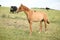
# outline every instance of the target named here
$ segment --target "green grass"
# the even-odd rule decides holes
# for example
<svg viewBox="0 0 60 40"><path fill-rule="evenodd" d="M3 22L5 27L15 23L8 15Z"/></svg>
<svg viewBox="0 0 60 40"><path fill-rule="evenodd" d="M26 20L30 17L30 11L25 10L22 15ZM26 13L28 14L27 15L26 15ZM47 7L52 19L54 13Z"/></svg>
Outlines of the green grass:
<svg viewBox="0 0 60 40"><path fill-rule="evenodd" d="M41 33L37 33L39 32L39 22L33 22L32 29L33 27L33 31L31 37L29 34L29 24L27 20L26 15L22 12L21 12L17 14L18 13L13 14L9 12L9 8L7 7L0 7L0 40L60 40L60 10L50 10L48 11L44 9L35 9L33 10L40 11L45 11L47 13L50 23L51 24L47 25L48 30L47 31L46 33L44 30L44 23L43 26L43 31Z"/></svg>

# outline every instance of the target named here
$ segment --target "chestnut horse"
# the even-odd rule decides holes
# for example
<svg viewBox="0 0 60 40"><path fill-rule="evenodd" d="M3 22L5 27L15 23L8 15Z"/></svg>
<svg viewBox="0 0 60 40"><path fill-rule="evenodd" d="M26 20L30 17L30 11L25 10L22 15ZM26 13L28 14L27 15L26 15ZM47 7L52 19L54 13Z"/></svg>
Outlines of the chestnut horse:
<svg viewBox="0 0 60 40"><path fill-rule="evenodd" d="M47 24L46 26L47 22L49 25L49 22L47 16L45 12L40 12L34 11L30 9L22 4L21 5L17 10L17 13L23 11L24 11L27 17L28 21L30 25L30 35L32 32L32 22L35 21L39 21L40 23L40 31L42 31L42 23L44 20L45 28L45 32L47 29Z"/></svg>

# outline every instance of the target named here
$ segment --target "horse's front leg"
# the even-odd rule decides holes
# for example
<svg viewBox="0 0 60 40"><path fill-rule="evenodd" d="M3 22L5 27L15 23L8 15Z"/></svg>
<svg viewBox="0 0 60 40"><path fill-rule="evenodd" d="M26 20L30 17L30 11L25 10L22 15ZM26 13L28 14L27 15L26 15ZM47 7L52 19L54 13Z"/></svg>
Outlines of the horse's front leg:
<svg viewBox="0 0 60 40"><path fill-rule="evenodd" d="M30 36L32 33L32 22L30 22Z"/></svg>
<svg viewBox="0 0 60 40"><path fill-rule="evenodd" d="M29 21L30 29L30 36L32 33L32 23L33 22Z"/></svg>
<svg viewBox="0 0 60 40"><path fill-rule="evenodd" d="M40 21L40 33L42 30L42 21Z"/></svg>

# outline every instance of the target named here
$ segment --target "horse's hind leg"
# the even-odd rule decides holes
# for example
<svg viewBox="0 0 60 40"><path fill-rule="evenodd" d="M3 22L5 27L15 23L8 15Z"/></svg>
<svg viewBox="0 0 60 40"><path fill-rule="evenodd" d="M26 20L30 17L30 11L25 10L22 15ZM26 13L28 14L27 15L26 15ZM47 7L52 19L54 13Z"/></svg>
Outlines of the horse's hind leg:
<svg viewBox="0 0 60 40"><path fill-rule="evenodd" d="M44 21L45 27L45 32L47 29L47 23L48 22Z"/></svg>

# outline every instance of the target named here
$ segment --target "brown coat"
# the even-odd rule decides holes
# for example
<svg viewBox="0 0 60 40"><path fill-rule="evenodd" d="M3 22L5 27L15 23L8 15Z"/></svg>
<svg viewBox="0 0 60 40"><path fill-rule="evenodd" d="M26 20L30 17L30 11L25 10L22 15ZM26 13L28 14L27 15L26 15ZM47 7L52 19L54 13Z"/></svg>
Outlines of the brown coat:
<svg viewBox="0 0 60 40"><path fill-rule="evenodd" d="M30 35L32 32L32 26L31 26L33 21L40 21L40 31L42 31L42 22L44 21L45 26L45 30L47 30L46 27L47 27L46 24L47 22L49 25L48 17L47 19L47 14L45 12L41 11L40 12L32 10L22 4L21 5L17 11L17 12L24 11L27 17L28 21L30 25Z"/></svg>

